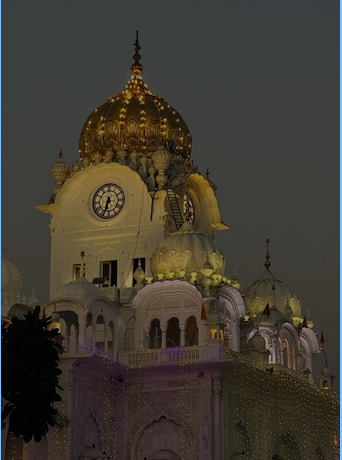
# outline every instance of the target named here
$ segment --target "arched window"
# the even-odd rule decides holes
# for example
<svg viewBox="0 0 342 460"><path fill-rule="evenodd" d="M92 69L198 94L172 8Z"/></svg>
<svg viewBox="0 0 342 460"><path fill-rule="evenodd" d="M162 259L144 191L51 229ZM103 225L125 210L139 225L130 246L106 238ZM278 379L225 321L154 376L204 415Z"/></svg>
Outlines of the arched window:
<svg viewBox="0 0 342 460"><path fill-rule="evenodd" d="M159 319L153 319L151 323L149 335L150 340L149 341L149 348L152 349L157 349L161 347L161 332L160 323Z"/></svg>
<svg viewBox="0 0 342 460"><path fill-rule="evenodd" d="M67 347L66 335L67 331L67 326L65 321L61 316L59 320L59 321L61 325L60 331L61 335L60 343L64 348L65 346L65 351L68 352Z"/></svg>
<svg viewBox="0 0 342 460"><path fill-rule="evenodd" d="M291 368L291 351L287 340L285 338L283 341L283 365L287 367Z"/></svg>
<svg viewBox="0 0 342 460"><path fill-rule="evenodd" d="M69 349L70 353L77 353L78 351L78 344L77 340L78 340L76 327L75 326L73 323L70 327L70 332L69 343L70 341Z"/></svg>
<svg viewBox="0 0 342 460"><path fill-rule="evenodd" d="M291 355L290 364L290 368L294 370L295 370L295 351L293 346L291 344L290 351L290 357Z"/></svg>
<svg viewBox="0 0 342 460"><path fill-rule="evenodd" d="M115 325L113 321L110 321L108 326L109 326L108 348L109 353L111 354L114 359L116 359L116 356L117 352L115 340L116 338Z"/></svg>
<svg viewBox="0 0 342 460"><path fill-rule="evenodd" d="M172 317L168 322L168 326L166 334L166 347L179 347L180 345L180 333L179 322L178 318L174 317Z"/></svg>
<svg viewBox="0 0 342 460"><path fill-rule="evenodd" d="M231 348L231 344L232 338L230 329L228 325L225 325L224 328L224 338L223 338L225 345L226 346Z"/></svg>
<svg viewBox="0 0 342 460"><path fill-rule="evenodd" d="M186 328L186 346L191 346L198 345L198 328L195 316L191 316L187 319Z"/></svg>
<svg viewBox="0 0 342 460"><path fill-rule="evenodd" d="M216 329L211 329L210 332L210 339L217 339L218 337L218 333Z"/></svg>
<svg viewBox="0 0 342 460"><path fill-rule="evenodd" d="M97 318L96 323L95 338L94 336L96 347L96 351L97 353L101 353L104 351L105 347L105 322L104 318L102 314L99 314Z"/></svg>
<svg viewBox="0 0 342 460"><path fill-rule="evenodd" d="M282 359L281 355L282 345L280 340L278 338L277 343L277 363L280 364L282 363Z"/></svg>

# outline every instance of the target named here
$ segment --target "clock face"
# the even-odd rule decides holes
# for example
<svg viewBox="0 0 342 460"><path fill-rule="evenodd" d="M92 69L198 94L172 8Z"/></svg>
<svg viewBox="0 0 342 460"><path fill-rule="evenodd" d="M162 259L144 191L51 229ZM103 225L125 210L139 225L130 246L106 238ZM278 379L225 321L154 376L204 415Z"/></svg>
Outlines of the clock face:
<svg viewBox="0 0 342 460"><path fill-rule="evenodd" d="M125 196L123 191L120 186L110 183L102 186L97 190L94 196L93 201L93 208L96 215L103 219L110 219L115 217L120 213L124 206L125 200Z"/></svg>

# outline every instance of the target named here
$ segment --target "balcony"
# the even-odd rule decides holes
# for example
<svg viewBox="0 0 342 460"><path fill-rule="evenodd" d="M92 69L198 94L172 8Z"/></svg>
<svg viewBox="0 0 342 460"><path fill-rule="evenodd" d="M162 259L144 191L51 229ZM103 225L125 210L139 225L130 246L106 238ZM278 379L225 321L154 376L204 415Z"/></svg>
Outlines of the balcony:
<svg viewBox="0 0 342 460"><path fill-rule="evenodd" d="M146 367L155 365L189 363L215 361L222 359L224 359L223 347L219 340L210 340L202 346L180 347L169 348L150 350L131 351L119 354L119 361L123 364L129 367Z"/></svg>

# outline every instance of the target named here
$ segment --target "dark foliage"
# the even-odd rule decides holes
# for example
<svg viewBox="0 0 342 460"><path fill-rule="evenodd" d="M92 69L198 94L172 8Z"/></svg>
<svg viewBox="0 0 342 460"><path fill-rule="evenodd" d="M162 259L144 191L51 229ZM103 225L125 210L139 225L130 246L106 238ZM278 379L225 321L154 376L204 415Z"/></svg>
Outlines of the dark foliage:
<svg viewBox="0 0 342 460"><path fill-rule="evenodd" d="M39 318L41 307L37 306L33 313L29 312L23 320L12 318L12 322L8 327L2 326L2 348L1 352L2 366L2 397L8 401L2 413L2 421L9 415L9 430L16 436L23 436L24 442L29 442L33 437L38 443L48 431L48 425L54 426L57 411L53 406L55 401L61 401L56 389L63 390L59 385L59 376L62 371L58 368L59 354L64 350L55 340L59 334L58 329L48 330L51 321L51 317Z"/></svg>

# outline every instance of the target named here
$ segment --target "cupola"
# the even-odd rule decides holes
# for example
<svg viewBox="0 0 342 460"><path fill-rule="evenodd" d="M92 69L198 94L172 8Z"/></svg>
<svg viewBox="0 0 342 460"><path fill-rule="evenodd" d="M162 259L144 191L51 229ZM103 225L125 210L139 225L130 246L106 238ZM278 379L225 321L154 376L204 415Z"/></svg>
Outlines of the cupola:
<svg viewBox="0 0 342 460"><path fill-rule="evenodd" d="M208 288L210 285L214 285L214 274L219 281L224 277L225 262L224 257L216 242L196 230L189 220L186 220L180 229L164 240L156 248L151 259L151 269L154 276L160 279L183 279L193 283L197 282L203 284ZM202 280L210 280L210 283L202 283Z"/></svg>
<svg viewBox="0 0 342 460"><path fill-rule="evenodd" d="M247 311L252 319L259 313L263 311L267 303L276 306L279 311L287 317L292 316L292 322L298 323L301 317L301 303L294 291L288 286L274 276L270 269L271 265L268 244L270 240L266 240L267 246L265 266L265 270L261 277L252 284L243 290L243 294Z"/></svg>

